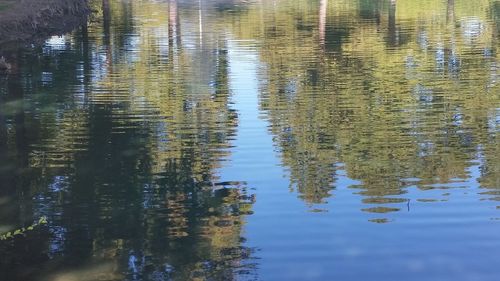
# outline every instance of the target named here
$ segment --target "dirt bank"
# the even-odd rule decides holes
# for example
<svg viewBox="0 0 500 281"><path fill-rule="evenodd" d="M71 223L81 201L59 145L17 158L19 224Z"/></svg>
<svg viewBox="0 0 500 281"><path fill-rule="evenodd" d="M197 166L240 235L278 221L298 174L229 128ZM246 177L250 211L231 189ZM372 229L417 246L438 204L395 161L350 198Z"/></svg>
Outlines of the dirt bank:
<svg viewBox="0 0 500 281"><path fill-rule="evenodd" d="M49 36L68 32L85 22L87 14L90 12L87 0L0 0L0 50L7 44L13 44L13 42L28 44L37 43Z"/></svg>

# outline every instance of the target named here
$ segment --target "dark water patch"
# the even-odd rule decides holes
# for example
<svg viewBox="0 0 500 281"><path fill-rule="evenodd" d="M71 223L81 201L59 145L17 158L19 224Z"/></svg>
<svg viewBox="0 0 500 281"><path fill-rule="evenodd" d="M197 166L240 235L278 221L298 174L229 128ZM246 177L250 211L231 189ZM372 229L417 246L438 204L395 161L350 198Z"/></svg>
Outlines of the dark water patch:
<svg viewBox="0 0 500 281"><path fill-rule="evenodd" d="M406 202L409 200L402 198L397 198L379 197L372 197L374 198L369 198L363 199L363 203L368 204L380 204L397 203L401 203Z"/></svg>
<svg viewBox="0 0 500 281"><path fill-rule="evenodd" d="M385 218L376 218L374 219L369 219L369 221L375 223L380 224L384 224L392 222L392 220Z"/></svg>
<svg viewBox="0 0 500 281"><path fill-rule="evenodd" d="M440 201L437 199L425 198L421 198L416 200L419 202L428 203L436 202Z"/></svg>
<svg viewBox="0 0 500 281"><path fill-rule="evenodd" d="M384 213L395 212L400 211L400 208L382 207L374 207L370 208L366 208L362 209L362 211L372 213Z"/></svg>

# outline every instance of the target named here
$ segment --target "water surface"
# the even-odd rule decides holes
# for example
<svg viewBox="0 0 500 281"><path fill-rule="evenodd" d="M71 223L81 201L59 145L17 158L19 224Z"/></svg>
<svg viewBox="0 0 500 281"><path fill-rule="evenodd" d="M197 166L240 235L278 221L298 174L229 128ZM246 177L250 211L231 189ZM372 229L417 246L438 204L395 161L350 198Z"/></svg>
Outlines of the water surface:
<svg viewBox="0 0 500 281"><path fill-rule="evenodd" d="M282 0L278 1L192 0L147 1L104 0L89 2L93 11L86 25L66 35L49 37L42 46L35 45L16 50L2 50L12 68L0 75L0 234L31 225L43 217L48 222L0 242L0 280L463 280L498 281L500 250L500 69L499 46L500 3L493 0L394 0Z"/></svg>

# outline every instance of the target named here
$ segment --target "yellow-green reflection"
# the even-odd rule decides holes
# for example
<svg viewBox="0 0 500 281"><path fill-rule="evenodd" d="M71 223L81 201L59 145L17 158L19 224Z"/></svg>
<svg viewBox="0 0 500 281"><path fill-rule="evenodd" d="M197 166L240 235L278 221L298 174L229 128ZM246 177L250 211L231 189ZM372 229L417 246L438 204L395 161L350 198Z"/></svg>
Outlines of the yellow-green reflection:
<svg viewBox="0 0 500 281"><path fill-rule="evenodd" d="M335 208L335 193L340 177L360 181L347 187L359 203L352 219L391 225L394 214L411 211L413 202L431 204L447 201L457 190L479 194L482 200L500 200L500 182L498 133L499 117L498 56L499 4L495 1L326 0L248 1L137 1L103 0L89 2L93 12L87 24L67 36L50 38L42 48L5 52L6 60L15 67L0 77L0 229L10 230L30 224L36 217L47 216L48 225L0 246L8 258L0 260L0 271L17 280L233 280L253 272L252 251L245 242L244 226L255 201L243 179L222 183L217 172L229 158L239 124L238 113L230 105L234 102L229 72L231 44L239 43L257 54L260 105L279 153L281 164L288 169L290 186L307 205L314 205L316 218L326 214L316 204L327 203ZM416 190L413 201L408 195L410 188ZM257 165L267 159L249 159ZM303 228L299 220L294 228ZM252 47L244 46L251 39Z"/></svg>
<svg viewBox="0 0 500 281"><path fill-rule="evenodd" d="M179 11L175 0L169 3L108 1L104 0L89 3L95 11L88 25L68 36L50 38L42 49L24 53L23 58L17 61L20 71L2 77L2 108L8 108L2 115L2 163L1 183L10 187L2 191L12 204L5 207L8 213L1 217L3 226L9 222L20 225L39 215L47 216L48 224L22 237L11 239L1 245L4 257L0 263L1 272L7 272L9 278L41 280L166 280L233 280L236 275L250 273L250 249L243 245L242 227L255 199L248 192L245 182L220 182L215 171L227 159L238 121L237 114L230 106L227 53L224 49L227 39L222 35L187 43L192 28L181 29Z"/></svg>
<svg viewBox="0 0 500 281"><path fill-rule="evenodd" d="M425 189L467 179L472 176L469 170L474 165L481 165L480 185L484 188L498 188L498 81L497 25L492 21L495 10L490 1L397 1L288 1L286 5L269 7L264 2L261 9L251 10L248 15L249 24L241 27L240 36L261 38L261 58L266 67L262 88L261 105L271 123L271 132L278 137L276 143L281 150L283 164L290 168L292 184L307 202L318 203L323 201L335 185L336 172L339 166L347 171L348 177L360 180L359 193L368 197L365 203L386 204L381 198L387 196L400 196L410 184ZM379 207L362 209L366 211L379 211ZM383 207L386 212L398 209Z"/></svg>

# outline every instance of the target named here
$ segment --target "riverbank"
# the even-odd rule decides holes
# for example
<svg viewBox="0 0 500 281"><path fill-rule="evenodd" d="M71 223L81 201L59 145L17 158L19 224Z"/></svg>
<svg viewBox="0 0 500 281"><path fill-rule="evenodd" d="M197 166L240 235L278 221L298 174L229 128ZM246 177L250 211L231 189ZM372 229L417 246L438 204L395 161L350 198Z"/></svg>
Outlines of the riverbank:
<svg viewBox="0 0 500 281"><path fill-rule="evenodd" d="M44 40L47 36L65 33L70 31L83 23L90 11L88 4L86 0L23 0L19 1L11 0L2 0L0 7L0 49L6 45L17 43L32 44Z"/></svg>

